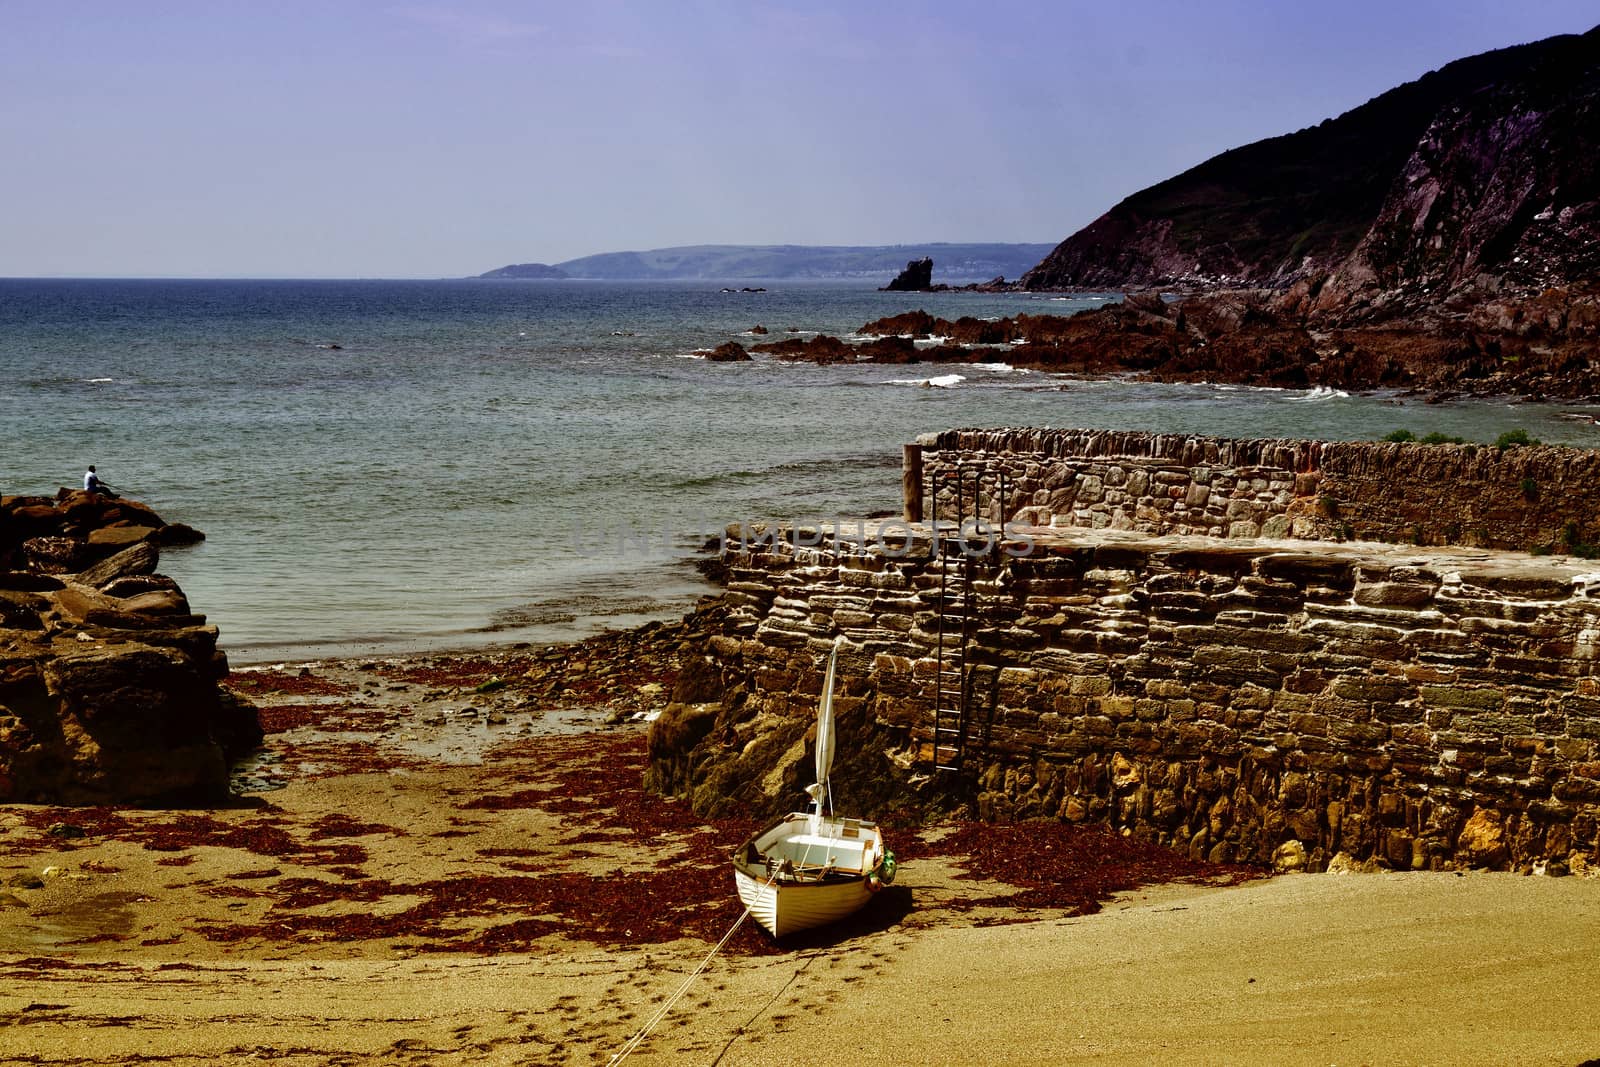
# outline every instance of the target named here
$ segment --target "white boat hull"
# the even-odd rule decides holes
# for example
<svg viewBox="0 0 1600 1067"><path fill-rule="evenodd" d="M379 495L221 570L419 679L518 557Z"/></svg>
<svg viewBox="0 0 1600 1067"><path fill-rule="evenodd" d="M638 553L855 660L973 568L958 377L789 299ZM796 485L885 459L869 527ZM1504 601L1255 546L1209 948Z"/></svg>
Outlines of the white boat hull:
<svg viewBox="0 0 1600 1067"><path fill-rule="evenodd" d="M872 896L864 878L836 884L802 885L765 885L737 869L735 875L739 897L757 921L776 937L837 922L859 911Z"/></svg>
<svg viewBox="0 0 1600 1067"><path fill-rule="evenodd" d="M758 922L776 938L839 921L857 912L872 898L877 869L885 854L878 827L867 821L795 813L749 840L734 857L734 875L739 898Z"/></svg>

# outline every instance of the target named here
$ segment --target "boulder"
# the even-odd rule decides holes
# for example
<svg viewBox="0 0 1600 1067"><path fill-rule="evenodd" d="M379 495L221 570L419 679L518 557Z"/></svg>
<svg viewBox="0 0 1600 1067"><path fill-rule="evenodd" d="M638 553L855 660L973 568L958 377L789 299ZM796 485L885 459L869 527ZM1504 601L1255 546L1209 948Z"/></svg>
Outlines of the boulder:
<svg viewBox="0 0 1600 1067"><path fill-rule="evenodd" d="M88 800L125 796L131 788L146 798L192 794L219 796L226 793L226 762L220 746L210 735L210 720L216 717L218 703L216 681L177 650L135 646L91 651L83 655L56 657L43 671L46 691L58 701L57 725L75 771L67 799Z"/></svg>
<svg viewBox="0 0 1600 1067"><path fill-rule="evenodd" d="M1308 855L1302 842L1292 839L1281 843L1274 851L1272 858L1273 869L1278 873L1289 873L1306 870Z"/></svg>
<svg viewBox="0 0 1600 1067"><path fill-rule="evenodd" d="M19 538L41 535L56 530L64 520L64 514L50 502L37 498L7 498L6 506L0 509Z"/></svg>
<svg viewBox="0 0 1600 1067"><path fill-rule="evenodd" d="M1508 857L1507 842L1500 816L1490 809L1480 808L1471 815L1463 826L1456 843L1455 855L1458 861L1468 866L1497 868L1504 865Z"/></svg>
<svg viewBox="0 0 1600 1067"><path fill-rule="evenodd" d="M75 581L81 584L97 588L106 586L124 577L153 574L159 562L159 553L153 544L147 541L139 541L77 574Z"/></svg>
<svg viewBox="0 0 1600 1067"><path fill-rule="evenodd" d="M86 539L87 544L93 548L108 548L119 549L145 541L153 539L158 532L154 527L130 525L119 525L99 528L91 531Z"/></svg>
<svg viewBox="0 0 1600 1067"><path fill-rule="evenodd" d="M189 604L180 589L157 589L143 592L121 599L119 609L137 614L184 616L189 615Z"/></svg>
<svg viewBox="0 0 1600 1067"><path fill-rule="evenodd" d="M60 579L53 576L25 570L0 570L0 589L7 590L34 591L54 591L62 588L63 584Z"/></svg>
<svg viewBox="0 0 1600 1067"><path fill-rule="evenodd" d="M180 546L198 543L206 538L204 533L192 527L182 523L171 523L160 527L156 535L159 543L166 546Z"/></svg>
<svg viewBox="0 0 1600 1067"><path fill-rule="evenodd" d="M43 626L41 611L47 604L44 598L31 595L25 592L5 590L0 592L0 630L41 630Z"/></svg>
<svg viewBox="0 0 1600 1067"><path fill-rule="evenodd" d="M92 587L73 582L65 585L53 598L58 614L67 621L85 622L95 612L116 611L119 601L100 593Z"/></svg>
<svg viewBox="0 0 1600 1067"><path fill-rule="evenodd" d="M128 598L157 589L178 589L177 583L166 575L151 574L132 574L118 577L100 586L100 591L112 597ZM79 580L83 581L83 576L79 575Z"/></svg>
<svg viewBox="0 0 1600 1067"><path fill-rule="evenodd" d="M27 539L20 546L23 557L29 569L48 574L68 573L77 569L89 560L89 553L85 542L65 536L41 536Z"/></svg>

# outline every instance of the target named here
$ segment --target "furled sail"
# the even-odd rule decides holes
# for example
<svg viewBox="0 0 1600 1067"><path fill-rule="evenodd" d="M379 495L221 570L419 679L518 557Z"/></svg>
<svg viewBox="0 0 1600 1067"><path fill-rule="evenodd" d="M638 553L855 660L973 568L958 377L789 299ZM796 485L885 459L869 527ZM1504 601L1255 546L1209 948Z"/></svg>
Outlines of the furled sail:
<svg viewBox="0 0 1600 1067"><path fill-rule="evenodd" d="M840 638L835 641L828 660L819 704L815 748L816 783L806 789L815 804L817 814L822 813L828 790L828 780L834 755L835 739L833 712L833 698L838 650L844 638Z"/></svg>

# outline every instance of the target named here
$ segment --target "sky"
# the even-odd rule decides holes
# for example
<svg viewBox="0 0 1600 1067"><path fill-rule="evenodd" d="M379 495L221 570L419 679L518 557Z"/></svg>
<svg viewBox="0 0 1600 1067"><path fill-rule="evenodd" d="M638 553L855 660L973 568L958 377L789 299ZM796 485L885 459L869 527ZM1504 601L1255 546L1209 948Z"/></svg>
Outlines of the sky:
<svg viewBox="0 0 1600 1067"><path fill-rule="evenodd" d="M0 0L0 276L177 277L454 277L521 262L554 262L602 252L696 244L885 244L988 241L1057 243L1127 195L1231 147L1312 125L1461 56L1592 27L1600 18L1595 0L1351 0L1328 4L1178 0L1139 3L774 0L523 0Z"/></svg>

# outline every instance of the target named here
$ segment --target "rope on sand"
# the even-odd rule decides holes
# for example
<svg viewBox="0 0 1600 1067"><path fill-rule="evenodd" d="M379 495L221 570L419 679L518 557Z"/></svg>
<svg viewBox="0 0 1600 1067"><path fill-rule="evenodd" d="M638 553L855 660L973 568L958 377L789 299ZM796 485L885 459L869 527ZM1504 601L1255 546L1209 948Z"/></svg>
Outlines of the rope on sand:
<svg viewBox="0 0 1600 1067"><path fill-rule="evenodd" d="M748 905L739 917L695 969L688 975L680 986L661 1006L639 1031L626 1041L608 1062L607 1067L615 1067L642 1043L650 1033L664 1018L693 982L706 968L717 954L723 948L751 914L751 909ZM763 886L762 890L769 888L778 877L775 871Z"/></svg>

